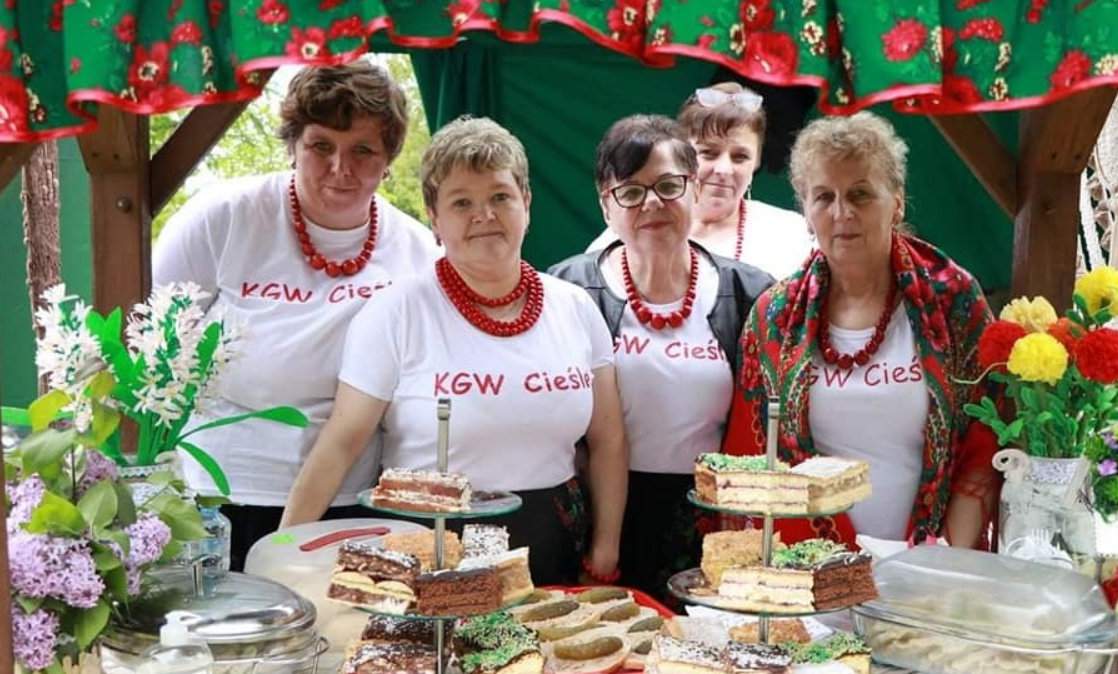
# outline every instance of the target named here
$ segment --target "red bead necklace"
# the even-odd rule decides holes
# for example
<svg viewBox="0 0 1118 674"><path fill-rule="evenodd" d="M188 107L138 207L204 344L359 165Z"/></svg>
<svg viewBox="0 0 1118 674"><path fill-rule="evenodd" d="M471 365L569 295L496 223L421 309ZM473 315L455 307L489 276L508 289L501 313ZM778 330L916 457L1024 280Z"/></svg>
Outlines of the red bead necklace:
<svg viewBox="0 0 1118 674"><path fill-rule="evenodd" d="M538 320L542 312L544 291L542 282L537 271L526 262L521 261L519 282L514 290L500 298L486 298L469 287L446 257L438 259L435 266L437 278L445 294L461 315L475 327L490 335L501 337L511 337L529 330ZM497 320L484 313L478 306L497 307L506 306L518 300L521 296L525 296L525 304L519 316L511 321Z"/></svg>
<svg viewBox="0 0 1118 674"><path fill-rule="evenodd" d="M742 199L739 209L739 217L737 227L734 260L741 261L743 251L743 247L747 209L746 200Z"/></svg>
<svg viewBox="0 0 1118 674"><path fill-rule="evenodd" d="M856 365L861 366L867 364L883 343L886 331L895 307L897 287L893 282L882 313L875 326L874 331L866 345L853 354L838 353L831 342L828 314L828 299L824 298L821 308L818 341L822 357L825 362L845 370L851 369Z"/></svg>
<svg viewBox="0 0 1118 674"><path fill-rule="evenodd" d="M628 302L638 320L643 324L650 325L654 329L659 330L667 326L678 328L691 314L695 298L699 269L697 252L691 247L690 251L690 275L688 288L684 296L681 308L668 314L653 313L645 304L638 292L632 277L625 248L622 248L622 254L621 261L624 281Z"/></svg>
<svg viewBox="0 0 1118 674"><path fill-rule="evenodd" d="M338 262L328 260L318 252L311 240L302 215L300 202L297 195L294 175L289 183L289 197L293 223L302 251L311 267L316 270L323 270L331 277L342 275L353 276L362 270L369 260L375 247L378 229L378 212L375 197L370 200L369 233L358 255Z"/></svg>

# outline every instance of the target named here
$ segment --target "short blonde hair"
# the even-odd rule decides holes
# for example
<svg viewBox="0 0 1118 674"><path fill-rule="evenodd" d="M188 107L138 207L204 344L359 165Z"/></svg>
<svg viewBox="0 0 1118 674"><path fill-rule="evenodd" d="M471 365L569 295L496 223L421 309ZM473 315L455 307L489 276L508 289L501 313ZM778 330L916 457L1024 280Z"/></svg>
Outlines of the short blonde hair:
<svg viewBox="0 0 1118 674"><path fill-rule="evenodd" d="M528 162L523 145L513 134L489 118L462 116L442 127L433 137L422 158L420 170L420 178L424 202L428 209L434 210L439 187L454 168L461 166L476 172L509 170L521 191L526 195L529 190Z"/></svg>
<svg viewBox="0 0 1118 674"><path fill-rule="evenodd" d="M896 133L892 125L885 119L872 113L863 111L849 117L825 117L814 120L799 133L791 151L790 178L798 199L803 204L809 175L813 168L829 161L859 160L867 162L880 170L895 193L904 193L908 146Z"/></svg>

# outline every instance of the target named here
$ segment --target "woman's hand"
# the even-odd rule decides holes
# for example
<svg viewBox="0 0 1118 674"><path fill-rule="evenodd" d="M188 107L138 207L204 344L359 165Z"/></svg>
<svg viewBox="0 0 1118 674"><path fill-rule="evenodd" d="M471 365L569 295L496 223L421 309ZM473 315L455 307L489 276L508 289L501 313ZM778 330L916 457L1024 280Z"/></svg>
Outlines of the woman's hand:
<svg viewBox="0 0 1118 674"><path fill-rule="evenodd" d="M629 460L615 370L613 366L604 366L594 370L593 390L594 408L587 436L589 459L587 474L594 517L592 525L593 537L589 555L583 561L583 571L598 583L616 582L618 553L622 521L627 495L628 464Z"/></svg>
<svg viewBox="0 0 1118 674"><path fill-rule="evenodd" d="M584 558L581 582L588 585L595 584L616 583L620 575L618 567L619 554L617 541L596 540L592 545L588 556Z"/></svg>

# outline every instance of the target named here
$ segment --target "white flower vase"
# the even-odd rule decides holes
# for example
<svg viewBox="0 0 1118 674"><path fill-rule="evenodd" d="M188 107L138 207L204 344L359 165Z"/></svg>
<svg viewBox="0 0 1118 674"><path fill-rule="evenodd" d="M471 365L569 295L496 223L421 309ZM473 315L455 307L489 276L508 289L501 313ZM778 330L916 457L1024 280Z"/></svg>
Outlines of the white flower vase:
<svg viewBox="0 0 1118 674"><path fill-rule="evenodd" d="M157 459L157 463L152 465L122 467L118 469L119 477L131 487L135 503L140 503L155 495L162 488L150 483L151 477L159 473L170 473L174 479L183 480L184 476L179 451L162 453Z"/></svg>
<svg viewBox="0 0 1118 674"><path fill-rule="evenodd" d="M1090 463L1083 457L1067 459L1032 457L1017 449L1005 449L995 455L993 465L1006 476L1000 499L999 526L999 552L1006 555L1078 570L1096 578L1102 573L1105 560L1118 554L1118 523L1108 523L1094 510L1090 484Z"/></svg>

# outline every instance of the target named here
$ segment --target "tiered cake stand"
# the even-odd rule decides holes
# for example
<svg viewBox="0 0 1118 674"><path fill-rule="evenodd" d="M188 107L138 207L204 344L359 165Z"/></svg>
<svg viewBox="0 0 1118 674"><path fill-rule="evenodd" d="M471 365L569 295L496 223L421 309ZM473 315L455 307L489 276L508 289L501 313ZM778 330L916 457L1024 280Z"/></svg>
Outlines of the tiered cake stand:
<svg viewBox="0 0 1118 674"><path fill-rule="evenodd" d="M701 569L696 568L677 573L669 579L668 588L671 593L684 602L716 608L757 617L759 642L766 644L770 643L769 636L770 619L774 617L783 618L803 617L846 610L851 606L844 606L831 609L798 613L794 612L755 612L735 608L717 595L716 588L708 588ZM692 489L688 495L689 502L701 508L727 514L763 518L762 545L762 566L769 567L772 562L774 523L775 519L802 519L833 515L845 511L850 508L826 512L768 513L757 510L729 508L710 503L699 497L697 490ZM767 469L775 470L777 459L777 447L780 405L778 398L770 398L768 404L767 444L766 449Z"/></svg>
<svg viewBox="0 0 1118 674"><path fill-rule="evenodd" d="M468 511L454 512L438 512L403 510L378 506L373 503L371 490L366 490L357 497L363 506L382 512L400 516L434 521L435 570L443 570L445 563L444 538L447 519L477 519L500 516L519 510L523 500L516 494L505 492L475 492ZM359 607L367 612L407 620L434 621L436 664L436 674L444 674L448 663L444 660L445 642L445 624L465 616L453 615L422 615L414 613L397 614L383 613L367 607ZM437 468L438 472L447 472L448 462L450 399L440 398L437 404L438 423Z"/></svg>

